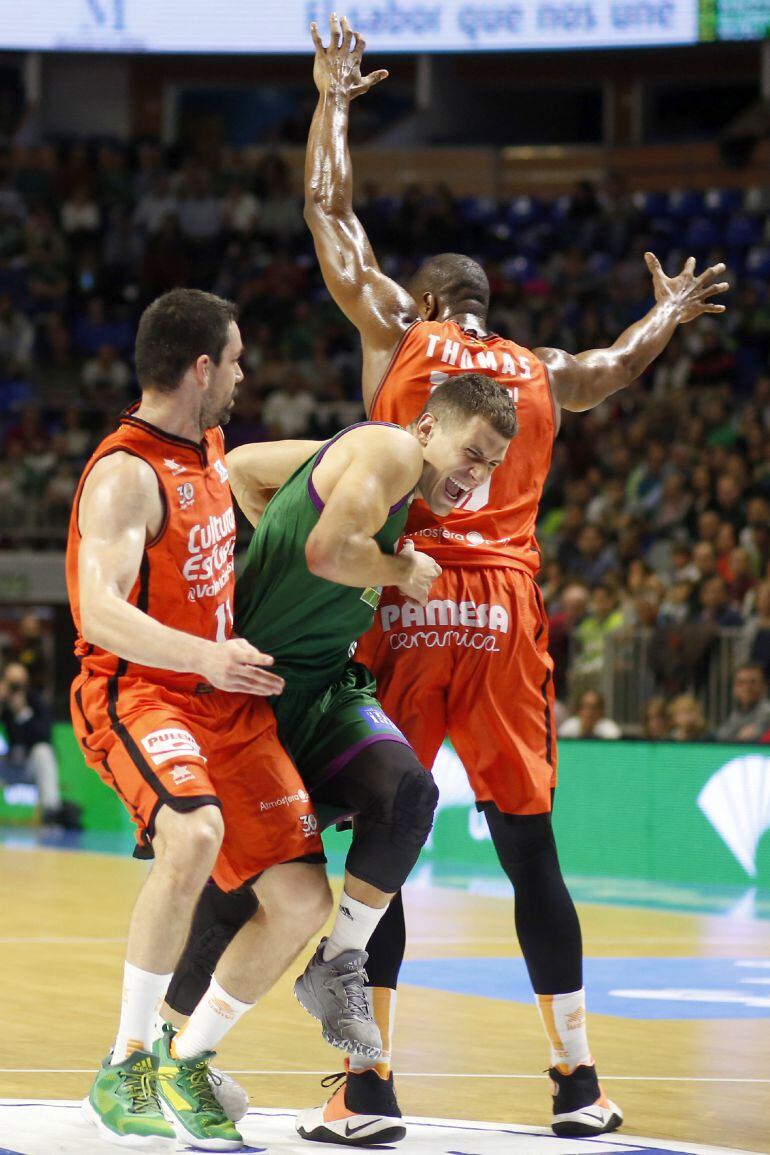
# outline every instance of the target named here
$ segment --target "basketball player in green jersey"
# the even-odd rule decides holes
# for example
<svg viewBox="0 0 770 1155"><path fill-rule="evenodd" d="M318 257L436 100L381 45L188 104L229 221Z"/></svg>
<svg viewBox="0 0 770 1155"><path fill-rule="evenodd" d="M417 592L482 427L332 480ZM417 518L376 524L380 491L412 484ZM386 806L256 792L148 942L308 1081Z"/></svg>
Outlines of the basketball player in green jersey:
<svg viewBox="0 0 770 1155"><path fill-rule="evenodd" d="M286 689L273 702L280 738L294 760L323 822L353 816L353 837L346 863L345 886L335 924L294 988L301 1005L322 1022L323 1036L332 1044L376 1061L382 1042L364 991L365 946L393 895L408 876L429 833L438 790L399 730L382 711L370 672L349 658L357 639L370 627L382 585L394 586L411 599L428 624L444 605L429 602L430 587L441 571L437 563L410 548L395 553L415 491L437 515L448 515L467 492L485 484L504 456L518 425L510 396L488 377L468 372L439 385L410 429L369 421L349 428L325 444L303 441L241 446L226 456L234 496L255 529L236 588L235 623L236 632L271 654ZM196 929L213 922L203 914L197 921L165 1000L176 1024L189 1010L203 970L218 949L216 942L202 940ZM221 896L210 886L203 902L226 911L232 896ZM387 1142L404 1136L396 1125Z"/></svg>

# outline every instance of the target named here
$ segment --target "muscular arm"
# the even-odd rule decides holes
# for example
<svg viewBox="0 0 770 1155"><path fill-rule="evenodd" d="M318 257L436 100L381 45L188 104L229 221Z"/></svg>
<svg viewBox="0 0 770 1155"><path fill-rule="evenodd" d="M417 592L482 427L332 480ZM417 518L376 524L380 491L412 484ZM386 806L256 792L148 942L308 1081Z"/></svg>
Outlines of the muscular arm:
<svg viewBox="0 0 770 1155"><path fill-rule="evenodd" d="M266 694L281 693L283 681L259 667L272 664L272 660L241 639L218 643L167 627L127 601L138 576L147 543L162 529L164 511L156 477L150 466L130 454L117 453L98 461L88 476L81 495L79 507L80 544L78 581L82 632L84 639L126 660L159 669L200 674L218 688Z"/></svg>
<svg viewBox="0 0 770 1155"><path fill-rule="evenodd" d="M400 585L409 580L414 563L411 555L390 555L382 552L374 538L387 519L390 508L414 488L422 474L423 459L419 443L409 434L400 430L386 429L350 433L335 447L337 461L328 454L316 471L314 482L325 504L321 515L306 544L306 559L310 571L327 580L354 587Z"/></svg>
<svg viewBox="0 0 770 1155"><path fill-rule="evenodd" d="M697 278L694 274L695 261L691 257L678 277L667 278L653 254L649 253L644 257L652 275L656 302L647 315L626 329L610 348L590 350L574 355L555 349L539 349L534 352L548 367L554 401L565 409L578 412L590 409L636 380L665 348L679 325L705 313L722 313L725 307L707 300L711 295L727 291L729 286L724 282L715 283L715 278L724 272L725 266L720 264L708 269Z"/></svg>
<svg viewBox="0 0 770 1155"><path fill-rule="evenodd" d="M271 497L299 466L322 447L323 442L289 440L280 442L247 444L236 448L227 454L226 460L231 488L238 505L251 524L256 527Z"/></svg>
<svg viewBox="0 0 770 1155"><path fill-rule="evenodd" d="M316 50L314 77L320 92L308 139L305 173L305 219L311 232L325 284L337 304L361 334L364 356L364 399L367 405L405 329L418 317L416 304L403 288L382 273L362 224L354 213L352 199L352 170L348 144L349 102L388 74L381 71L363 79L359 69L365 42L357 37L353 47L353 36L343 19L342 31L333 19L330 48L325 49L313 24L313 37Z"/></svg>

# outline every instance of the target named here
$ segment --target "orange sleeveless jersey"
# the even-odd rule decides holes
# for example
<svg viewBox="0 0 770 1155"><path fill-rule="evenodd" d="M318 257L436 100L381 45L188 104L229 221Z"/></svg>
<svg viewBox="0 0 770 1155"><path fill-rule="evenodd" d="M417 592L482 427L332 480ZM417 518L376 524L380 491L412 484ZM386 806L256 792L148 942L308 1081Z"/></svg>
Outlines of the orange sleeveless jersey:
<svg viewBox="0 0 770 1155"><path fill-rule="evenodd" d="M441 564L476 568L498 566L522 570L534 575L540 567L540 552L535 537L537 511L550 464L555 430L554 410L546 367L531 351L491 333L483 337L452 322L417 322L407 330L374 397L370 418L407 426L422 410L431 391L450 376L466 372L480 372L493 377L512 394L519 420L519 431L490 481L470 494L448 518L438 519L421 500L413 501L405 533Z"/></svg>
<svg viewBox="0 0 770 1155"><path fill-rule="evenodd" d="M100 443L80 479L70 520L66 561L66 579L71 608L78 635L75 650L84 670L103 675L126 673L181 690L193 690L201 684L201 676L156 669L122 661L115 655L89 644L82 638L78 580L78 557L81 538L78 526L78 508L84 482L97 461L119 450L141 458L154 470L166 512L158 536L145 549L139 573L128 600L162 624L206 639L224 641L231 635L234 582L234 554L236 526L224 457L224 441L221 429L209 429L200 444L171 435L129 414L124 415L117 430Z"/></svg>

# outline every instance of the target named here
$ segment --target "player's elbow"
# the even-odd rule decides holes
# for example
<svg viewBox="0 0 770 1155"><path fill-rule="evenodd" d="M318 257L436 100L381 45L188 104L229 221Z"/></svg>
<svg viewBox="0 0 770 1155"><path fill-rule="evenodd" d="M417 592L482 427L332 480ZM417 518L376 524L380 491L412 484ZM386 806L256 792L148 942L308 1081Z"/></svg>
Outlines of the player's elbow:
<svg viewBox="0 0 770 1155"><path fill-rule="evenodd" d="M105 648L105 630L103 616L98 605L90 598L82 597L80 607L80 632L83 639L88 644Z"/></svg>
<svg viewBox="0 0 770 1155"><path fill-rule="evenodd" d="M341 552L339 544L333 537L313 531L308 537L305 548L306 563L310 572L319 577L332 581L336 580L340 570L340 558Z"/></svg>

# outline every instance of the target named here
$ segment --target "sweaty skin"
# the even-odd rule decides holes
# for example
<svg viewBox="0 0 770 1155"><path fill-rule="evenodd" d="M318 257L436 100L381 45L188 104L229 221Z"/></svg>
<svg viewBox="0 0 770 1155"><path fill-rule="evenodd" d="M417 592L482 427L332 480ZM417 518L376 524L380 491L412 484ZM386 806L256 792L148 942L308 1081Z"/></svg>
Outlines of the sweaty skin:
<svg viewBox="0 0 770 1155"><path fill-rule="evenodd" d="M416 303L407 291L382 273L365 232L353 209L351 164L348 146L349 103L388 76L382 69L363 78L360 67L366 43L346 22L330 17L330 46L324 47L315 24L310 26L315 47L314 79L320 95L308 138L305 174L305 219L311 231L325 283L337 304L361 334L363 353L363 398L368 413L377 388L406 329L416 320L455 320L463 327L486 332L486 315L453 312L452 305L427 292ZM727 282L717 281L726 268L720 263L695 276L695 258L689 257L679 275L667 277L655 255L648 252L644 258L651 275L656 304L645 316L623 332L610 348L589 350L573 355L559 349L541 348L533 351L548 367L554 404L571 411L585 411L632 383L664 349L678 327L702 315L723 312L725 307L709 299L730 289Z"/></svg>

